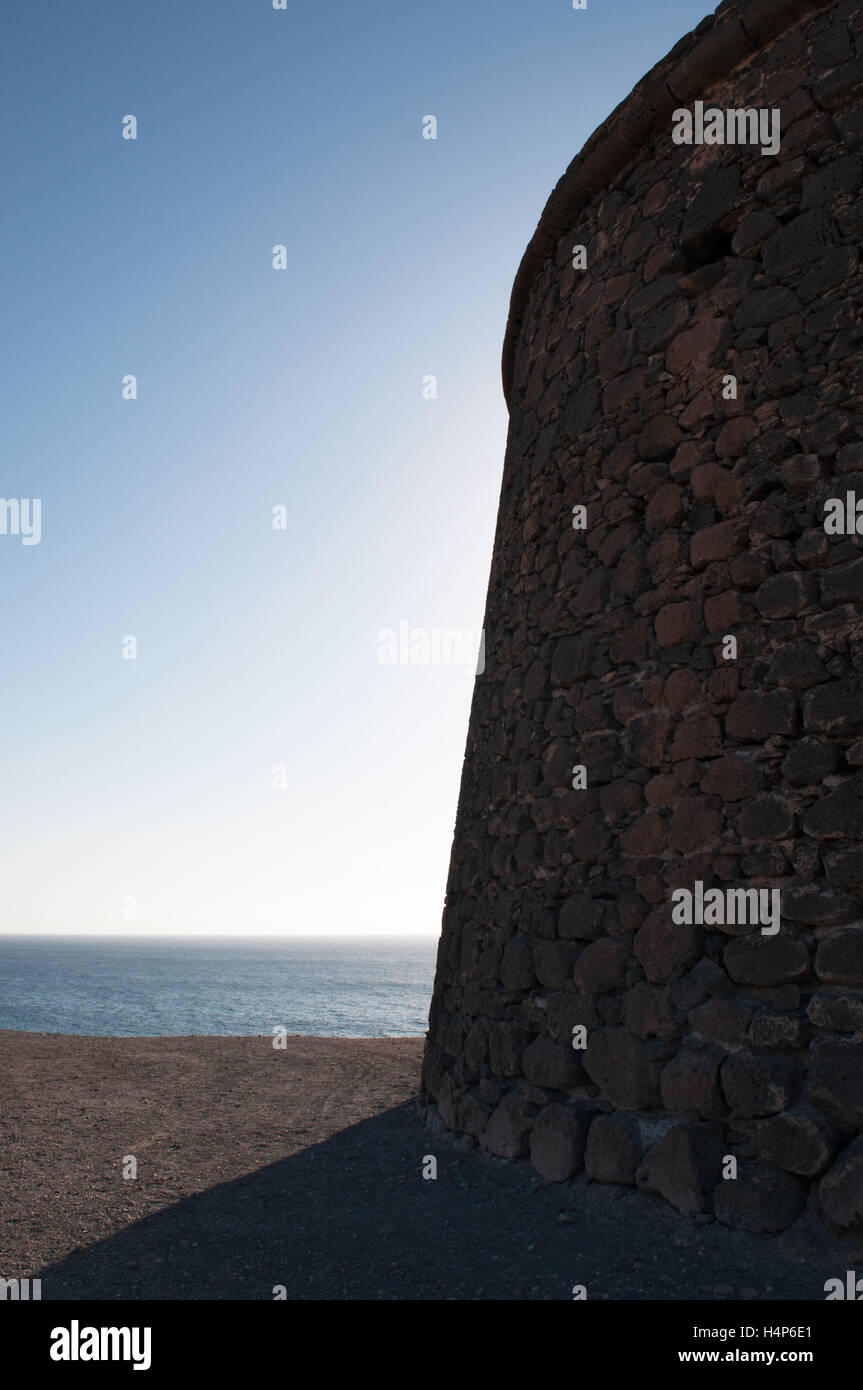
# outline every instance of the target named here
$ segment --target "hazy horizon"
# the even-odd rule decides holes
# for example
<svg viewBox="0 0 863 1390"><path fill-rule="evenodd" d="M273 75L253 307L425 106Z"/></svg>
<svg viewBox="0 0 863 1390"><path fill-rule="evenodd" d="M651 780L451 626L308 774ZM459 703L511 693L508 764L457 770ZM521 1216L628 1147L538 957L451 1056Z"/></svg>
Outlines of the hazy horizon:
<svg viewBox="0 0 863 1390"><path fill-rule="evenodd" d="M359 933L315 932L284 932L246 933L231 930L213 931L203 928L192 932L164 932L160 933L135 931L42 931L0 930L0 939L14 938L24 940L56 938L66 940L74 939L98 941L113 941L124 940L144 942L157 941L161 943L171 940L205 942L209 940L229 940L246 943L269 941L340 941L358 944L378 940L392 940L415 941L427 939L436 940L440 931L374 931Z"/></svg>

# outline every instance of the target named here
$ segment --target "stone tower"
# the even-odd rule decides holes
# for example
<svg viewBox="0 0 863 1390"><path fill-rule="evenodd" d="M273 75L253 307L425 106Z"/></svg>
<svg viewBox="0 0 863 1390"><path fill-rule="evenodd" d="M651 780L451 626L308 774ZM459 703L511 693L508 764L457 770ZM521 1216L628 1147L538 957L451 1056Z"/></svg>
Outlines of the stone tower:
<svg viewBox="0 0 863 1390"><path fill-rule="evenodd" d="M502 363L510 423L485 617L486 669L475 683L424 1066L422 1100L428 1119L559 1181L578 1173L657 1192L685 1216L712 1210L725 1224L759 1232L784 1230L804 1214L839 1231L863 1224L863 325L861 153L863 142L863 14L857 0L727 0L647 75L590 139L553 191L515 279Z"/></svg>

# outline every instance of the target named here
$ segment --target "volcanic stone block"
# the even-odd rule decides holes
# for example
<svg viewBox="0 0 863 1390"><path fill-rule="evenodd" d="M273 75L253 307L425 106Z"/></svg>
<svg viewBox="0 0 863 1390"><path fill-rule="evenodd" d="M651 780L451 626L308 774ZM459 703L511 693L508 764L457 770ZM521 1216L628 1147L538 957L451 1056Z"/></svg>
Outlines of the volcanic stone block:
<svg viewBox="0 0 863 1390"><path fill-rule="evenodd" d="M784 280L791 271L808 269L814 258L831 246L832 238L831 226L820 209L813 209L802 214L783 227L764 244L762 255L767 274Z"/></svg>
<svg viewBox="0 0 863 1390"><path fill-rule="evenodd" d="M785 643L776 650L771 659L766 679L768 684L774 684L791 691L804 691L812 686L829 679L828 673L815 648L810 642L799 640Z"/></svg>
<svg viewBox="0 0 863 1390"><path fill-rule="evenodd" d="M745 599L737 592L729 591L722 594L709 597L704 602L704 619L708 632L719 632L726 633L744 624L747 620L749 610Z"/></svg>
<svg viewBox="0 0 863 1390"><path fill-rule="evenodd" d="M740 1051L727 1058L722 1067L721 1074L722 1088L733 1118L750 1118L772 1114L784 1109L791 1103L794 1078L794 1065L790 1058L780 1055L769 1055Z"/></svg>
<svg viewBox="0 0 863 1390"><path fill-rule="evenodd" d="M691 978L701 984L710 996L716 998L727 998L733 991L728 975L711 957L707 955L696 963L691 972Z"/></svg>
<svg viewBox="0 0 863 1390"><path fill-rule="evenodd" d="M633 949L634 954L642 966L648 979L654 983L663 984L677 978L699 958L704 937L703 928L696 924L672 924L670 905L664 902L651 912L637 933Z"/></svg>
<svg viewBox="0 0 863 1390"><path fill-rule="evenodd" d="M690 550L690 560L694 568L698 569L712 563L729 560L736 554L740 544L740 530L736 522L724 521L696 533L693 537Z"/></svg>
<svg viewBox="0 0 863 1390"><path fill-rule="evenodd" d="M817 990L812 996L807 1007L807 1015L811 1023L818 1028L844 1032L863 1032L863 991L830 988Z"/></svg>
<svg viewBox="0 0 863 1390"><path fill-rule="evenodd" d="M654 1037L669 1041L673 1040L680 1034L680 1026L675 1019L668 990L640 981L626 992L623 1004L623 1022L630 1032L643 1039Z"/></svg>
<svg viewBox="0 0 863 1390"><path fill-rule="evenodd" d="M728 943L723 954L723 962L732 980L740 985L774 986L805 977L809 970L809 951L804 941L784 935L765 936L759 931L748 936L737 938Z"/></svg>
<svg viewBox="0 0 863 1390"><path fill-rule="evenodd" d="M564 417L564 428L571 441L575 442L595 424L599 412L602 399L601 384L592 378L579 388L573 397Z"/></svg>
<svg viewBox="0 0 863 1390"><path fill-rule="evenodd" d="M590 1035L584 1057L584 1067L590 1079L613 1104L624 1109L651 1109L659 1103L658 1083L661 1064L654 1060L649 1049L650 1045L636 1038L626 1028L601 1028Z"/></svg>
<svg viewBox="0 0 863 1390"><path fill-rule="evenodd" d="M758 421L749 415L741 415L728 420L721 428L716 438L714 447L717 459L737 459L745 454L748 446L759 433ZM729 487L729 474L723 470L717 478L716 487L720 489ZM738 496L736 488L731 488L731 495Z"/></svg>
<svg viewBox="0 0 863 1390"><path fill-rule="evenodd" d="M791 693L777 691L765 693L746 691L732 704L726 717L726 733L739 742L761 742L774 735L791 735L796 731L797 711L797 702Z"/></svg>
<svg viewBox="0 0 863 1390"><path fill-rule="evenodd" d="M555 913L552 907L539 900L536 894L530 893L522 901L519 918L519 924L521 933L532 939L554 939L556 934L555 929Z"/></svg>
<svg viewBox="0 0 863 1390"><path fill-rule="evenodd" d="M846 890L850 889L863 890L863 849L855 848L832 853L825 854L824 862L828 878L836 887Z"/></svg>
<svg viewBox="0 0 863 1390"><path fill-rule="evenodd" d="M646 313L639 323L637 333L637 346L639 352L650 355L664 351L672 340L686 327L689 321L689 310L687 304L679 299L674 299ZM621 393L621 402L628 400L632 384L628 384L628 388ZM610 405L609 392L603 399L603 409L607 411ZM627 378L620 378L621 383L626 382Z"/></svg>
<svg viewBox="0 0 863 1390"><path fill-rule="evenodd" d="M830 111L844 105L863 89L863 54L838 66L817 81L813 89L813 96L819 108Z"/></svg>
<svg viewBox="0 0 863 1390"><path fill-rule="evenodd" d="M571 686L573 682L588 675L595 655L595 646L588 635L564 637L558 644L552 660L552 680L555 685Z"/></svg>
<svg viewBox="0 0 863 1390"><path fill-rule="evenodd" d="M776 286L755 291L744 298L734 316L733 325L735 332L741 332L747 328L768 326L775 321L793 313L801 307L798 297L787 287Z"/></svg>
<svg viewBox="0 0 863 1390"><path fill-rule="evenodd" d="M826 608L842 603L863 603L863 560L856 560L850 564L828 570L821 582L822 602Z"/></svg>
<svg viewBox="0 0 863 1390"><path fill-rule="evenodd" d="M688 206L681 233L681 246L684 251L707 256L716 233L730 230L734 224L734 212L740 189L740 171L734 166L716 169L707 175L697 193ZM694 350L689 346L679 366L683 366Z"/></svg>
<svg viewBox="0 0 863 1390"><path fill-rule="evenodd" d="M858 1136L839 1156L833 1166L820 1182L818 1190L822 1207L830 1220L842 1228L863 1223L863 1136Z"/></svg>
<svg viewBox="0 0 863 1390"><path fill-rule="evenodd" d="M719 1083L719 1072L726 1054L719 1047L695 1048L685 1047L663 1068L660 1084L660 1094L663 1106L670 1112L718 1119L727 1113L727 1107Z"/></svg>
<svg viewBox="0 0 863 1390"><path fill-rule="evenodd" d="M465 1061L470 1072L478 1074L488 1055L488 1045L489 1023L483 1019L475 1019L469 1028L465 1036L463 1047Z"/></svg>
<svg viewBox="0 0 863 1390"><path fill-rule="evenodd" d="M672 762L693 758L711 758L717 756L721 750L722 732L719 720L707 712L701 711L685 718L676 729L670 751L670 758Z"/></svg>
<svg viewBox="0 0 863 1390"><path fill-rule="evenodd" d="M584 948L575 966L574 977L577 986L585 995L599 995L624 986L627 963L630 957L630 947L619 940L603 939L593 942Z"/></svg>
<svg viewBox="0 0 863 1390"><path fill-rule="evenodd" d="M560 910L558 922L558 935L565 940L579 939L594 940L603 934L604 905L585 894L574 894L565 901Z"/></svg>
<svg viewBox="0 0 863 1390"><path fill-rule="evenodd" d="M490 1025L489 1038L489 1063L492 1074L497 1076L512 1077L522 1074L522 1054L530 1039L530 1035L511 1022L495 1022Z"/></svg>
<svg viewBox="0 0 863 1390"><path fill-rule="evenodd" d="M809 732L828 734L832 736L845 736L860 732L863 727L863 675L854 673L839 680L818 686L804 697L803 704L804 725Z"/></svg>
<svg viewBox="0 0 863 1390"><path fill-rule="evenodd" d="M821 1036L814 1039L809 1050L809 1067L808 1092L813 1101L829 1113L849 1123L863 1126L863 1038L837 1038Z"/></svg>
<svg viewBox="0 0 863 1390"><path fill-rule="evenodd" d="M675 452L684 437L672 418L665 414L652 416L639 438L638 445L641 458L648 461L669 459ZM679 511L673 511L667 524L680 514Z"/></svg>
<svg viewBox="0 0 863 1390"><path fill-rule="evenodd" d="M754 1047L783 1048L799 1048L805 1045L808 1038L807 1021L794 1013L765 1012L760 1014L753 1020L750 1031L751 1041Z"/></svg>
<svg viewBox="0 0 863 1390"><path fill-rule="evenodd" d="M701 790L706 794L718 796L723 802L732 802L751 797L760 789L763 780L759 770L737 755L726 755L712 761L704 778L701 783Z"/></svg>
<svg viewBox="0 0 863 1390"><path fill-rule="evenodd" d="M667 605L658 612L655 622L656 637L660 647L673 647L686 641L694 634L697 625L695 612L691 603L683 602Z"/></svg>
<svg viewBox="0 0 863 1390"><path fill-rule="evenodd" d="M530 1153L532 1164L541 1177L552 1182L566 1181L581 1169L589 1127L595 1110L590 1103L553 1103L546 1106L537 1118L530 1136Z"/></svg>
<svg viewBox="0 0 863 1390"><path fill-rule="evenodd" d="M787 920L815 926L833 926L851 921L860 916L863 906L858 900L834 888L815 883L791 884L782 890L782 917ZM842 934L835 932L830 934L829 940L838 940ZM853 947L851 941L846 941L843 951ZM818 967L816 958L816 972Z"/></svg>
<svg viewBox="0 0 863 1390"><path fill-rule="evenodd" d="M552 1089L565 1091L573 1088L583 1080L581 1057L582 1053L565 1044L544 1036L538 1036L523 1052L523 1073L531 1083Z"/></svg>
<svg viewBox="0 0 863 1390"><path fill-rule="evenodd" d="M636 856L653 856L661 853L668 843L668 826L663 817L655 812L650 812L637 818L632 826L622 835L621 846L625 854Z"/></svg>
<svg viewBox="0 0 863 1390"><path fill-rule="evenodd" d="M483 1102L475 1092L471 1091L462 1098L458 1110L458 1130L478 1138L484 1133L491 1113L491 1108Z"/></svg>
<svg viewBox="0 0 863 1390"><path fill-rule="evenodd" d="M706 1210L709 1204L709 1195L721 1173L723 1153L722 1132L719 1126L694 1124L676 1124L650 1150L635 1174L639 1186L658 1193L674 1206L683 1217L693 1217Z"/></svg>
<svg viewBox="0 0 863 1390"><path fill-rule="evenodd" d="M505 988L517 990L529 989L536 984L532 944L524 937L517 934L508 941L503 953L501 968L501 978Z"/></svg>
<svg viewBox="0 0 863 1390"><path fill-rule="evenodd" d="M813 1177L824 1171L835 1153L835 1142L832 1129L825 1116L811 1106L798 1105L760 1122L757 1132L757 1144L759 1156L778 1167L803 1176Z"/></svg>
<svg viewBox="0 0 863 1390"><path fill-rule="evenodd" d="M795 786L805 786L819 783L834 771L839 761L839 751L835 746L811 737L806 737L797 742L788 753L782 762L781 771L786 780Z"/></svg>
<svg viewBox="0 0 863 1390"><path fill-rule="evenodd" d="M689 1026L697 1036L706 1040L720 1043L727 1049L737 1049L745 1045L755 1006L751 1000L712 999L689 1012Z"/></svg>
<svg viewBox="0 0 863 1390"><path fill-rule="evenodd" d="M643 1155L643 1148L638 1127L633 1117L623 1113L598 1115L591 1124L585 1152L585 1170L588 1177L597 1181L632 1185L635 1181L635 1173Z"/></svg>
<svg viewBox="0 0 863 1390"><path fill-rule="evenodd" d="M527 1105L518 1091L514 1090L507 1093L497 1106L486 1126L484 1138L485 1146L497 1156L510 1159L520 1158L528 1154L529 1138L534 1122L534 1108Z"/></svg>
<svg viewBox="0 0 863 1390"><path fill-rule="evenodd" d="M571 982L573 969L581 948L569 942L551 941L541 941L534 947L534 955L536 974L541 984L553 989L561 989Z"/></svg>
<svg viewBox="0 0 863 1390"><path fill-rule="evenodd" d="M863 770L850 777L834 790L824 794L813 804L803 821L804 832L816 839L857 838L863 833Z"/></svg>
<svg viewBox="0 0 863 1390"><path fill-rule="evenodd" d="M764 840L785 839L793 833L794 825L794 817L792 808L786 798L777 794L758 796L745 805L741 810L737 820L737 829L742 838L753 840Z"/></svg>
<svg viewBox="0 0 863 1390"><path fill-rule="evenodd" d="M546 1017L546 1025L549 1035L557 1041L566 1041L570 1046L574 1027L581 1026L589 1030L596 1025L596 1011L593 999L578 992L570 991L562 991L549 994L547 998Z"/></svg>
<svg viewBox="0 0 863 1390"><path fill-rule="evenodd" d="M671 713L681 713L694 704L699 704L703 698L703 686L696 673L687 667L673 670L664 683L663 700Z"/></svg>
<svg viewBox="0 0 863 1390"><path fill-rule="evenodd" d="M689 797L681 800L674 810L671 821L669 838L672 850L684 855L712 846L721 834L724 822L723 813L706 798L698 797Z"/></svg>
<svg viewBox="0 0 863 1390"><path fill-rule="evenodd" d="M433 1096L437 1096L441 1087L446 1066L451 1065L452 1059L447 1058L439 1043L432 1042L427 1045L424 1053L421 1071L421 1085Z"/></svg>
<svg viewBox="0 0 863 1390"><path fill-rule="evenodd" d="M645 517L646 529L651 533L661 533L674 526L681 520L684 513L684 491L678 484L667 483L660 486L648 505ZM642 447L642 456L645 456Z"/></svg>
<svg viewBox="0 0 863 1390"><path fill-rule="evenodd" d="M639 785L633 782L619 780L600 787L600 804L603 812L608 820L618 822L622 820L630 813L641 809L643 802L643 795Z"/></svg>
<svg viewBox="0 0 863 1390"><path fill-rule="evenodd" d="M850 986L863 985L863 927L854 926L832 931L822 938L815 957L815 970L820 979L827 984Z"/></svg>
<svg viewBox="0 0 863 1390"><path fill-rule="evenodd" d="M648 715L641 717L633 718L627 727L623 740L624 751L629 760L637 764L652 768L659 768L664 761L665 747L673 726L670 720L660 715Z"/></svg>
<svg viewBox="0 0 863 1390"><path fill-rule="evenodd" d="M450 1129L454 1127L459 1101L457 1084L452 1070L449 1070L444 1076L438 1090L437 1103L439 1114L445 1126Z"/></svg>
<svg viewBox="0 0 863 1390"><path fill-rule="evenodd" d="M573 760L569 740L557 739L549 743L542 753L541 763L543 784L547 787L555 790L569 785Z"/></svg>
<svg viewBox="0 0 863 1390"><path fill-rule="evenodd" d="M768 579L761 585L755 596L755 602L763 617L774 620L784 618L793 617L816 602L818 595L818 582L815 576L805 571L798 572L784 572Z"/></svg>
<svg viewBox="0 0 863 1390"><path fill-rule="evenodd" d="M802 1212L805 1200L806 1186L801 1179L767 1162L753 1161L739 1163L737 1178L721 1180L713 1190L713 1209L718 1220L729 1227L759 1234L777 1233L788 1228Z"/></svg>

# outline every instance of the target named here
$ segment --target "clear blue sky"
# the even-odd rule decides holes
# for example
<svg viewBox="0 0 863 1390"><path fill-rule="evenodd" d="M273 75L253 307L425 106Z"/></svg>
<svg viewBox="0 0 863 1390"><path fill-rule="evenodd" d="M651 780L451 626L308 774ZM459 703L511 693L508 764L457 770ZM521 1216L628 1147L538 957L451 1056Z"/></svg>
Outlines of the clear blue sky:
<svg viewBox="0 0 863 1390"><path fill-rule="evenodd" d="M41 543L0 535L3 610L2 931L146 932L437 932L440 919L471 695L471 677L462 667L382 666L376 656L380 628L481 628L507 422L500 386L500 351L512 278L552 186L593 129L708 8L703 0L591 0L585 12L562 0L317 0L274 11L270 0L89 0L56 6L13 0L4 9L2 75L2 497L43 499ZM138 376L138 400L121 399L124 374ZM120 138L124 115L137 116L138 141ZM438 399L422 399L423 375L438 376ZM288 270L272 269L273 245L287 246ZM422 140L422 117L437 118L438 140ZM137 637L138 660L122 659L124 636ZM273 530L272 508L287 507L287 530ZM287 789L273 789L273 767L287 767Z"/></svg>

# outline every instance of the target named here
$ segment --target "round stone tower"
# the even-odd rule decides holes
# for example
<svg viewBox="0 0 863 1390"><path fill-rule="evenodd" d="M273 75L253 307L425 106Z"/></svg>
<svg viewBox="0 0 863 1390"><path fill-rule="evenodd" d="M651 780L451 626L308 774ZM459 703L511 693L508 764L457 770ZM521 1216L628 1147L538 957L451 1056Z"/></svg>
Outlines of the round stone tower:
<svg viewBox="0 0 863 1390"><path fill-rule="evenodd" d="M857 0L727 0L645 77L588 142L555 188L516 276L502 362L510 424L485 618L486 666L475 685L424 1066L422 1102L430 1122L469 1136L499 1156L528 1158L552 1182L576 1175L646 1187L687 1215L711 1211L725 1224L759 1232L784 1230L804 1215L839 1232L863 1224L863 326L861 150L863 143L863 14Z"/></svg>

